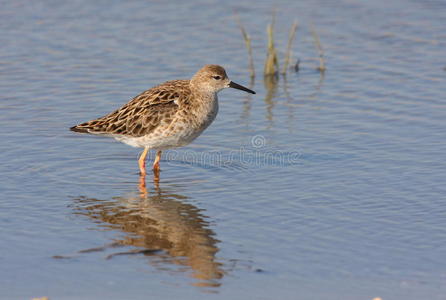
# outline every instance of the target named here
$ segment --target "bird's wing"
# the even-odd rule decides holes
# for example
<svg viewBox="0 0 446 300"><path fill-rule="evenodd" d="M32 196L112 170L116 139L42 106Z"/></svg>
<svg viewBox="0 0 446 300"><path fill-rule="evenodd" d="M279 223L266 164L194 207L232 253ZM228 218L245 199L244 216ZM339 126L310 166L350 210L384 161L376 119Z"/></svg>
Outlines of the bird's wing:
<svg viewBox="0 0 446 300"><path fill-rule="evenodd" d="M185 96L184 90L188 86L186 80L178 80L176 81L170 81L145 91L117 110L103 117L80 124L71 128L72 131L95 134L118 135L124 135L137 137L149 134L161 125L169 125L172 121L174 116L178 110L181 98Z"/></svg>

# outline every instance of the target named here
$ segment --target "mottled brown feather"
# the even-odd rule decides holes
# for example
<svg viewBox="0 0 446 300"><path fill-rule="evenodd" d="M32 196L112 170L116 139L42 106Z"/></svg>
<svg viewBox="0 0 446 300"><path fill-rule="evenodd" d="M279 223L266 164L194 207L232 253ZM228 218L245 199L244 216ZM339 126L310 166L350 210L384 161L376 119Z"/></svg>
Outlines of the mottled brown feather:
<svg viewBox="0 0 446 300"><path fill-rule="evenodd" d="M152 133L159 125L164 125L168 126L172 121L174 116L182 105L188 103L190 95L189 89L189 80L173 80L154 87L146 91L135 97L122 107L107 115L97 119L86 122L70 128L72 131L84 133L114 135L125 135L135 137L143 136Z"/></svg>

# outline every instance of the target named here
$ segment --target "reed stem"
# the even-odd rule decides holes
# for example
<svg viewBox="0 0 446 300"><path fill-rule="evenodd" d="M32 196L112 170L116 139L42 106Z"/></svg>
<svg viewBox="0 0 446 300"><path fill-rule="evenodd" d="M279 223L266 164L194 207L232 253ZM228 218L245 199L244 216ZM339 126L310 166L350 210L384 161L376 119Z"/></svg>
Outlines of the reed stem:
<svg viewBox="0 0 446 300"><path fill-rule="evenodd" d="M317 68L320 72L324 72L326 69L325 64L324 51L318 35L314 27L313 28L312 26L311 31L314 41L317 51L318 49L319 57L319 67Z"/></svg>
<svg viewBox="0 0 446 300"><path fill-rule="evenodd" d="M296 20L292 25L289 32L287 48L285 56L284 65L281 73L285 75L287 72L288 66L290 62L291 58L291 51L293 42L295 38L296 33L298 26L298 24Z"/></svg>
<svg viewBox="0 0 446 300"><path fill-rule="evenodd" d="M267 26L268 46L267 57L265 62L264 73L265 76L274 75L276 75L279 68L276 49L275 48L274 43L273 28L274 20L273 18L273 22Z"/></svg>
<svg viewBox="0 0 446 300"><path fill-rule="evenodd" d="M251 43L251 39L241 22L240 18L236 12L235 11L235 16L237 24L241 31L248 53L249 69L250 73L250 77L253 78L255 77L255 70L254 66L252 50Z"/></svg>

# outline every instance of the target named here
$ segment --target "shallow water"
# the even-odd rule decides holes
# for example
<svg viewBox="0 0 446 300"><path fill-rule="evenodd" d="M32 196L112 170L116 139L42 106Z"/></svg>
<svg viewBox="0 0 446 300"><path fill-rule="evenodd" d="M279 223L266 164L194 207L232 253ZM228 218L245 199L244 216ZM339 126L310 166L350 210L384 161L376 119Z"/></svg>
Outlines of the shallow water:
<svg viewBox="0 0 446 300"><path fill-rule="evenodd" d="M46 295L53 299L155 299L159 298L204 299L373 299L446 299L446 186L446 109L445 3L441 1L336 1L228 2L202 1L191 3L122 3L78 1L46 3L13 1L3 3L0 12L0 175L0 266L1 299L25 299ZM258 75L251 86L258 94L251 96L232 89L220 92L220 111L216 121L192 145L165 153L159 186L147 178L146 189L140 188L136 160L139 151L109 139L78 135L67 130L70 126L105 114L151 86L166 80L189 77L206 62L224 65L233 81L250 86L246 50L232 13L236 9L253 40L255 66L259 75L263 67L266 40L265 27L270 20L272 7L277 9L276 43L282 58L290 25L295 18L300 22L293 54L301 60L299 73L290 72L273 85ZM310 32L312 22L318 31L327 56L327 70L322 77L315 69L318 63Z"/></svg>

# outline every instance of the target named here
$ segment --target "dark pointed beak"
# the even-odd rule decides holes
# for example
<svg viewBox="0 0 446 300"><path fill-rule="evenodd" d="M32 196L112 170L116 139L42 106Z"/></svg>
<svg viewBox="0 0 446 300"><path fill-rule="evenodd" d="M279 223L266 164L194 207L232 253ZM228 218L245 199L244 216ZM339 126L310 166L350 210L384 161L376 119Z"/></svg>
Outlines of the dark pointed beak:
<svg viewBox="0 0 446 300"><path fill-rule="evenodd" d="M247 88L236 83L232 81L230 81L229 86L230 87L235 89L239 89L240 90L245 91L252 94L256 94L256 92Z"/></svg>

